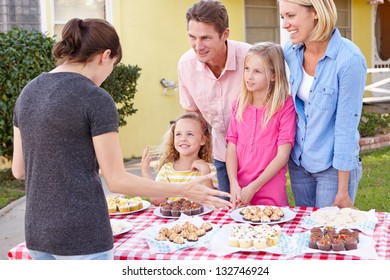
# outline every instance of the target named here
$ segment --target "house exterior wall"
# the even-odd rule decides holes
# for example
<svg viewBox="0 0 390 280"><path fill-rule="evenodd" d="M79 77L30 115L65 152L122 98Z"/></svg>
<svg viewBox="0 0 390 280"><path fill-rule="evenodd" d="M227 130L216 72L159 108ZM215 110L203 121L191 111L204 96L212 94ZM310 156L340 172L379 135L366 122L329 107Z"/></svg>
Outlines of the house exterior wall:
<svg viewBox="0 0 390 280"><path fill-rule="evenodd" d="M107 0L109 7L109 18L116 28L120 36L124 52L122 63L126 64L137 65L141 68L141 76L138 81L137 92L134 102L138 111L133 115L127 118L128 126L120 128L120 140L123 153L125 158L141 156L143 148L147 145L155 146L161 142L163 135L169 126L169 122L183 112L179 102L179 91L168 90L169 96L164 95L164 89L160 83L161 78L177 82L177 72L176 67L179 57L190 47L187 36L185 15L186 11L197 0ZM368 67L372 66L371 60L372 44L372 6L367 4L367 0L352 0L352 39L361 49L367 60ZM244 10L245 0L222 0L228 10L230 22L230 39L245 41L245 19ZM43 25L41 30L51 32L52 20L52 0L40 0L41 15L47 15L42 19ZM368 82L372 79L368 75Z"/></svg>
<svg viewBox="0 0 390 280"><path fill-rule="evenodd" d="M127 118L128 126L120 128L120 140L124 157L141 156L145 145L157 146L162 141L162 137L169 126L169 122L183 112L179 102L179 91L168 90L167 94L174 94L169 96L164 95L164 89L160 83L161 78L177 82L177 63L181 55L190 47L187 34L185 14L187 9L196 1L190 0L148 0L144 1L132 0L124 0L118 1L112 0L113 22L119 33L124 51L123 63L133 65L137 64L142 69L137 88L138 91L134 100L137 113ZM227 0L223 2L228 10L230 21L230 38L234 40L244 40L244 0Z"/></svg>

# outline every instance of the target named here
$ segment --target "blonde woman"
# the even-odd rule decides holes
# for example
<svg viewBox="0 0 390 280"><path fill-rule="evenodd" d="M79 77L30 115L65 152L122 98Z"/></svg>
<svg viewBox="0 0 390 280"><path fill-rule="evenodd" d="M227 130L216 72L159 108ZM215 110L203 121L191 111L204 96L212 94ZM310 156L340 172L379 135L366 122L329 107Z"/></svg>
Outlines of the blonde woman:
<svg viewBox="0 0 390 280"><path fill-rule="evenodd" d="M247 54L244 62L243 89L237 101L233 106L232 113L227 134L227 167L230 183L232 204L237 207L250 205L268 205L285 206L289 204L286 189L286 167L295 136L295 111L292 100L288 93L288 82L286 77L283 53L281 46L270 42L262 42L254 45Z"/></svg>
<svg viewBox="0 0 390 280"><path fill-rule="evenodd" d="M353 207L354 202L362 172L362 167L359 158L359 137L358 127L361 115L367 67L364 57L358 47L351 41L342 37L339 31L335 26L337 19L337 11L333 0L284 0L279 2L281 17L283 21L282 27L289 32L290 40L284 47L284 55L290 71L291 92L297 113L297 130L295 144L291 154L291 159L288 164L292 189L296 205L302 206L319 207L336 206L341 207Z"/></svg>

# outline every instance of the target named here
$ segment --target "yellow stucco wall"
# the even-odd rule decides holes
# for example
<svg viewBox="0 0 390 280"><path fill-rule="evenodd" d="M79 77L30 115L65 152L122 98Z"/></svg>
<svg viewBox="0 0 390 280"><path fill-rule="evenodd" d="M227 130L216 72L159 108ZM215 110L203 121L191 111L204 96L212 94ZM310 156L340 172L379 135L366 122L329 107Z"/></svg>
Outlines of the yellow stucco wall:
<svg viewBox="0 0 390 280"><path fill-rule="evenodd" d="M355 44L359 46L363 53L366 58L368 67L371 67L371 47L372 39L371 34L372 36L371 24L372 26L371 19L371 10L372 6L367 4L367 0L352 0L352 40Z"/></svg>
<svg viewBox="0 0 390 280"><path fill-rule="evenodd" d="M177 74L176 65L181 54L188 50L189 46L186 29L185 11L197 0L112 0L112 19L120 37L124 52L122 63L136 65L142 68L140 80L137 87L138 91L135 100L135 107L139 110L136 114L127 118L128 126L120 128L120 138L122 150L125 158L140 156L145 145L158 145L170 122L183 111L179 103L178 91L172 96L165 96L160 82L162 78L177 81ZM352 39L361 49L367 60L368 67L371 67L371 6L367 4L367 0L352 0ZM245 36L244 15L244 0L222 0L228 10L230 22L230 39L237 40L244 40ZM46 15L47 27L50 33L51 20L51 0L46 0Z"/></svg>
<svg viewBox="0 0 390 280"><path fill-rule="evenodd" d="M158 145L169 125L169 121L174 119L183 112L179 102L178 91L167 91L173 96L166 96L159 80L163 78L177 82L177 63L182 53L190 48L187 35L185 14L187 9L196 1L190 0L149 0L145 1L131 0L113 1L114 24L119 33L124 51L123 63L137 65L142 68L140 80L137 87L138 91L135 98L135 106L139 111L127 119L128 125L120 129L120 139L124 157L140 156L145 145ZM244 40L244 19L243 0L223 1L228 11L230 19L230 39Z"/></svg>

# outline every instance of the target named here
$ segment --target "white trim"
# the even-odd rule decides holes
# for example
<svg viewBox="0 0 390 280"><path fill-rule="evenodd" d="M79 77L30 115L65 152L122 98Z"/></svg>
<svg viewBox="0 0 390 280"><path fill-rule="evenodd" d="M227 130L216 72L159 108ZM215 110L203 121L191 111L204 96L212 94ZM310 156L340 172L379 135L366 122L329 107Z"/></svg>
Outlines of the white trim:
<svg viewBox="0 0 390 280"><path fill-rule="evenodd" d="M112 24L113 22L113 13L112 4L112 0L105 0L105 8L106 20Z"/></svg>
<svg viewBox="0 0 390 280"><path fill-rule="evenodd" d="M47 25L46 5L46 1L44 0L39 0L40 10L40 16L41 32L44 33L48 32Z"/></svg>

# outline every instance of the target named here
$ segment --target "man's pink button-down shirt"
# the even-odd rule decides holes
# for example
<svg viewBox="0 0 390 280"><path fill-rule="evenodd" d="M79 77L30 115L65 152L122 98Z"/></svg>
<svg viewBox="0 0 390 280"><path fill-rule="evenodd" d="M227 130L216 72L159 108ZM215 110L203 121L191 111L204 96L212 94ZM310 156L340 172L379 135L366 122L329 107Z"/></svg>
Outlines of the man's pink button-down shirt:
<svg viewBox="0 0 390 280"><path fill-rule="evenodd" d="M226 134L228 127L233 102L237 99L241 91L243 83L243 75L244 59L246 54L251 46L250 44L228 40L228 53L225 68L219 78L216 78L213 73L205 63L201 63L197 58L195 52L191 49L181 56L178 65L178 78L180 94L180 101L181 105L185 110L192 111L200 111L203 116L212 127L213 137L213 150L214 158L225 163L226 153Z"/></svg>

